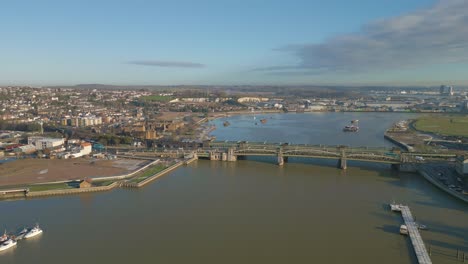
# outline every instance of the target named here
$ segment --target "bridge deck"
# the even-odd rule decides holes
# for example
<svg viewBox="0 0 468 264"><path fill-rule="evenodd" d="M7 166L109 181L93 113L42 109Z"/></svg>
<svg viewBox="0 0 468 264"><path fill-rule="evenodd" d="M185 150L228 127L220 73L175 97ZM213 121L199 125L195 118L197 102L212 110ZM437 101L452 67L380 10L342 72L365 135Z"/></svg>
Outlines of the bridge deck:
<svg viewBox="0 0 468 264"><path fill-rule="evenodd" d="M420 235L417 225L415 222L410 210L408 206L401 206L401 210L402 216L407 227L408 231L411 241L413 247L418 260L418 263L423 264L428 264L432 263L421 236Z"/></svg>

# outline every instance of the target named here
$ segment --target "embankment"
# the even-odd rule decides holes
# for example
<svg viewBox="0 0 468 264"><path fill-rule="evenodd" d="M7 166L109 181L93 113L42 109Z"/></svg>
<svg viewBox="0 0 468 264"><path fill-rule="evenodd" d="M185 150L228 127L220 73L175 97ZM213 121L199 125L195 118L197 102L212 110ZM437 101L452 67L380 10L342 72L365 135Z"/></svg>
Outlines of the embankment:
<svg viewBox="0 0 468 264"><path fill-rule="evenodd" d="M391 136L387 133L385 133L384 136L385 139L400 147L405 150L409 152L413 152L414 150L414 148L405 143L398 140Z"/></svg>
<svg viewBox="0 0 468 264"><path fill-rule="evenodd" d="M122 187L139 188L140 188L157 179L174 170L183 165L186 165L191 163L196 160L197 160L197 156L187 160L181 161L149 177L140 182L136 183L124 182L122 183Z"/></svg>
<svg viewBox="0 0 468 264"><path fill-rule="evenodd" d="M111 184L106 186L94 187L84 188L68 189L52 190L42 191L38 191L30 192L26 193L26 197L29 198L46 196L65 195L77 194L95 192L109 191L119 186L120 182L115 182Z"/></svg>
<svg viewBox="0 0 468 264"><path fill-rule="evenodd" d="M449 194L467 203L468 203L468 195L454 191L455 190L450 189L446 186L427 173L427 172L421 169L419 169L418 172L427 180L433 184L437 187Z"/></svg>

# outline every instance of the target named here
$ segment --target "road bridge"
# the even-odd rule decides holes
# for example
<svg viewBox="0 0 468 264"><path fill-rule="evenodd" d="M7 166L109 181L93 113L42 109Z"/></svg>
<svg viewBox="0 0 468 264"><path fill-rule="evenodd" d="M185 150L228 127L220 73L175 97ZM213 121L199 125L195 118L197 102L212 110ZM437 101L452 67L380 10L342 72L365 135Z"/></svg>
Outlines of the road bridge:
<svg viewBox="0 0 468 264"><path fill-rule="evenodd" d="M251 142L243 141L215 141L213 142L206 142L197 146L193 146L189 148L181 148L172 150L162 149L152 152L139 152L134 154L146 156L156 155L177 156L196 155L200 158L204 158L212 160L235 161L239 158L253 156L267 156L276 157L278 165L282 165L287 162L289 157L313 158L318 159L334 159L338 161L338 167L342 169L347 169L347 160L389 164L401 170L415 170L413 164L420 163L427 159L444 159L457 157L455 154L445 153L419 153L403 151L397 148L375 147L355 147L340 145L335 146L325 145L292 144L286 143Z"/></svg>

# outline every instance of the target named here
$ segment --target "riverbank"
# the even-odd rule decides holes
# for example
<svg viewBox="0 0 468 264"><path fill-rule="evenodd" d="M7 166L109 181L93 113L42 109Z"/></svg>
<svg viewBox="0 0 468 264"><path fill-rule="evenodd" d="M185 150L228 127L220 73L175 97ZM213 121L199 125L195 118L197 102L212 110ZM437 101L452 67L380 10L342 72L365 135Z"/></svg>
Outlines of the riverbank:
<svg viewBox="0 0 468 264"><path fill-rule="evenodd" d="M16 187L21 186L27 186L37 184L43 184L81 180L85 178L104 178L116 175L127 175L142 168L148 167L146 165L150 161L122 158L109 160L107 159L84 158L70 159L46 159L29 158L25 159L20 159L0 165L0 188Z"/></svg>
<svg viewBox="0 0 468 264"><path fill-rule="evenodd" d="M465 190L461 192L458 192L452 189L447 185L438 180L437 178L439 175L433 170L423 168L419 168L418 171L420 175L421 175L428 181L443 191L456 198L467 203L468 203L468 190ZM443 176L447 178L447 175Z"/></svg>
<svg viewBox="0 0 468 264"><path fill-rule="evenodd" d="M122 182L121 185L123 187L135 188L139 188L143 187L148 184L174 170L178 168L183 165L187 165L197 160L199 158L195 157L194 157L189 159L180 161L162 170L140 181L136 182Z"/></svg>
<svg viewBox="0 0 468 264"><path fill-rule="evenodd" d="M463 138L468 140L468 114L460 114L458 115L452 115L422 116L415 120L412 125L415 130L423 132L427 132L436 134L444 137L448 137Z"/></svg>
<svg viewBox="0 0 468 264"><path fill-rule="evenodd" d="M226 118L234 116L243 115L247 115L266 114L277 114L286 113L282 110L257 110L253 111L238 111L219 113L214 113L208 116L208 121L210 121L222 118Z"/></svg>
<svg viewBox="0 0 468 264"><path fill-rule="evenodd" d="M146 176L140 180L132 182L133 177L138 178L140 173L151 169L151 166L155 166L160 160L156 160L148 164L142 168L127 175L122 175L105 178L99 178L95 181L92 181L93 186L85 188L67 187L70 182L65 183L59 182L52 182L41 184L41 185L46 186L45 191L40 189L36 191L32 188L14 189L10 189L0 190L0 200L8 199L29 198L62 195L70 195L95 192L102 192L111 190L118 187L127 187L138 188L142 187L164 175L180 167L180 166L189 164L198 159L195 157L188 159L179 161L172 165L161 170L157 170L154 174ZM74 183L79 185L79 181L74 182Z"/></svg>

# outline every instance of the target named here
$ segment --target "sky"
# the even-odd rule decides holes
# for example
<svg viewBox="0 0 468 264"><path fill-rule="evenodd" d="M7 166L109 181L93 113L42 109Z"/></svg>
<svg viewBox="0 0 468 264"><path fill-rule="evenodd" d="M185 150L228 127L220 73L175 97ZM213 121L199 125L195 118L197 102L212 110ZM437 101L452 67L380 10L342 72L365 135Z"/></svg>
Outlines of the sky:
<svg viewBox="0 0 468 264"><path fill-rule="evenodd" d="M201 0L142 1L96 0L16 0L1 2L0 11L0 85L66 85L94 83L128 85L177 85L181 84L232 85L292 85L301 84L364 85L411 85L468 84L468 0L361 0L357 1L339 0L251 0L247 1Z"/></svg>

